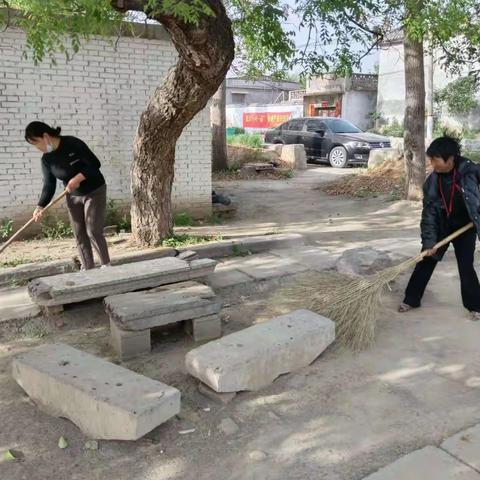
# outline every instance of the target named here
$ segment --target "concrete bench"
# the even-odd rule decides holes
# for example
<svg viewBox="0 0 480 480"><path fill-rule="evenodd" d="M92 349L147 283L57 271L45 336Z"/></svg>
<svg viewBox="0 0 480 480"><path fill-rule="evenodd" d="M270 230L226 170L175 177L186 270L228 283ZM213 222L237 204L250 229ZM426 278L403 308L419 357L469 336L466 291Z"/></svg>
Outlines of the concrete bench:
<svg viewBox="0 0 480 480"><path fill-rule="evenodd" d="M55 416L68 418L87 436L93 439L126 440L136 440L180 412L180 392L174 388L63 344L49 344L37 348L14 359L12 366L13 377L25 391L42 409Z"/></svg>
<svg viewBox="0 0 480 480"><path fill-rule="evenodd" d="M173 257L163 258L110 267L35 279L29 283L28 288L29 293L34 302L43 307L56 307L71 303L109 296L188 280L206 277L213 272L216 264L214 260L208 259L194 260L190 262Z"/></svg>
<svg viewBox="0 0 480 480"><path fill-rule="evenodd" d="M124 359L150 352L151 346L151 329L169 324L186 321L185 329L196 341L208 340L221 336L221 322L219 314L221 305L212 289L207 286L196 282L190 281L160 287L145 291L129 293L107 297L104 301L106 311L110 319L112 346L120 358Z"/></svg>
<svg viewBox="0 0 480 480"><path fill-rule="evenodd" d="M186 367L188 372L217 392L236 392L246 390L256 390L270 383L280 375L299 369L308 365L314 360L335 340L335 326L332 321L308 310L298 310L231 334L215 341L210 342L191 351L186 356Z"/></svg>

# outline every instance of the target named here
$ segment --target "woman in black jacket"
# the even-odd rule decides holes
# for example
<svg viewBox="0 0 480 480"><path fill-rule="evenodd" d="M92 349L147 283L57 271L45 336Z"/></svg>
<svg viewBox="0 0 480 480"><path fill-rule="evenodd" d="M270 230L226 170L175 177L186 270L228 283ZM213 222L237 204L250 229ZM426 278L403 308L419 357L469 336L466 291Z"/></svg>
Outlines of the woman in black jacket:
<svg viewBox="0 0 480 480"><path fill-rule="evenodd" d="M448 245L437 251L434 246L437 242L470 222L474 222L474 227L463 234L453 241L460 277L463 306L470 311L472 320L480 320L480 284L473 263L477 236L480 231L480 166L461 156L459 142L449 137L440 137L432 142L426 153L430 160L434 171L429 176L424 185L424 195L421 225L422 251L427 251L427 257L416 266L407 287L404 300L398 309L401 313L419 307L426 287L437 264L443 257L449 246Z"/></svg>
<svg viewBox="0 0 480 480"><path fill-rule="evenodd" d="M92 249L92 244L98 254L102 266L108 266L110 261L107 243L103 233L106 211L106 187L105 180L100 170L100 161L82 140L72 136L60 136L60 128L53 128L42 122L32 122L27 127L25 133L25 140L43 153L41 160L43 179L43 189L33 216L36 222L41 219L44 207L49 203L55 194L57 179L62 181L68 193L66 197L69 213L83 269L91 269L95 267Z"/></svg>

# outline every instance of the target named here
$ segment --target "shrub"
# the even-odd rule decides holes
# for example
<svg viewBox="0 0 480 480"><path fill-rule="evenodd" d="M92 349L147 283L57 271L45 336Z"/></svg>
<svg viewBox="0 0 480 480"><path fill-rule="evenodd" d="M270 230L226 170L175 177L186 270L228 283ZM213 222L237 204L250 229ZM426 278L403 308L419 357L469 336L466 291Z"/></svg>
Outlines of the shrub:
<svg viewBox="0 0 480 480"><path fill-rule="evenodd" d="M246 146L254 148L262 148L263 144L263 139L261 135L257 134L237 134L239 135L234 135L228 138L228 143L232 145L239 145Z"/></svg>
<svg viewBox="0 0 480 480"><path fill-rule="evenodd" d="M194 221L191 215L185 212L181 213L179 213L174 216L174 225L177 226L192 226L194 222Z"/></svg>
<svg viewBox="0 0 480 480"><path fill-rule="evenodd" d="M10 237L13 231L13 220L9 218L4 218L0 223L0 239L5 240Z"/></svg>
<svg viewBox="0 0 480 480"><path fill-rule="evenodd" d="M42 226L42 233L44 237L50 240L55 240L72 237L73 236L73 232L70 224L63 221L63 220L53 217L47 216L44 220Z"/></svg>

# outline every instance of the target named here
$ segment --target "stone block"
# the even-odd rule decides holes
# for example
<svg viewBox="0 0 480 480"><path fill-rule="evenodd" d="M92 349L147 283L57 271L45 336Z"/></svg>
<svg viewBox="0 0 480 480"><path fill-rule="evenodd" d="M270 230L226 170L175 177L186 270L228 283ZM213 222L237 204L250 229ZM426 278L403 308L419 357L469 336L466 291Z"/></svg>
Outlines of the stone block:
<svg viewBox="0 0 480 480"><path fill-rule="evenodd" d="M133 263L54 276L39 278L29 283L28 288L31 298L39 305L46 306L61 305L133 291L207 276L214 271L216 262L210 259L196 260L189 262L172 257L168 257Z"/></svg>
<svg viewBox="0 0 480 480"><path fill-rule="evenodd" d="M38 406L52 415L69 419L90 439L123 440L136 440L177 414L180 409L180 393L177 389L133 372L129 370L63 344L48 344L37 348L15 358L12 367L13 377Z"/></svg>
<svg viewBox="0 0 480 480"><path fill-rule="evenodd" d="M299 170L305 170L307 167L307 160L304 145L300 144L292 144L288 145L283 145L281 152L281 161L283 162L292 168Z"/></svg>
<svg viewBox="0 0 480 480"><path fill-rule="evenodd" d="M73 260L57 260L46 262L25 264L20 266L9 268L4 268L0 269L0 285L7 284L12 281L25 281L40 277L62 274L62 273L73 272L77 270L77 269Z"/></svg>
<svg viewBox="0 0 480 480"><path fill-rule="evenodd" d="M338 272L346 275L359 276L373 274L384 269L392 266L394 263L387 252L377 250L370 247L362 247L344 251L338 260L336 265Z"/></svg>
<svg viewBox="0 0 480 480"><path fill-rule="evenodd" d="M110 319L111 344L118 357L123 360L135 357L143 354L150 353L151 349L151 333L150 329L137 331L129 331L121 329L114 320Z"/></svg>
<svg viewBox="0 0 480 480"><path fill-rule="evenodd" d="M221 337L222 331L221 319L219 315L215 314L197 318L186 322L185 327L187 332L196 342L215 339Z"/></svg>
<svg viewBox="0 0 480 480"><path fill-rule="evenodd" d="M469 429L463 431L447 439L442 443L441 447L455 457L466 463L480 472L480 425L477 425Z"/></svg>
<svg viewBox="0 0 480 480"><path fill-rule="evenodd" d="M221 305L211 288L197 282L189 281L165 286L149 290L129 293L107 297L104 301L106 311L111 319L121 328L125 330L142 330L219 313Z"/></svg>
<svg viewBox="0 0 480 480"><path fill-rule="evenodd" d="M312 246L300 246L295 248L279 249L271 250L270 253L283 258L288 258L309 268L309 270L322 271L329 270L335 268L339 255L321 248Z"/></svg>
<svg viewBox="0 0 480 480"><path fill-rule="evenodd" d="M189 352L186 356L186 367L188 372L218 392L236 392L244 390L257 390L269 384L280 375L297 370L308 365L314 360L335 340L335 326L332 321L308 310L298 310L231 334L201 346Z"/></svg>
<svg viewBox="0 0 480 480"><path fill-rule="evenodd" d="M480 474L443 451L430 445L402 457L391 464L364 478L364 480L425 480L429 479L434 480L480 480Z"/></svg>

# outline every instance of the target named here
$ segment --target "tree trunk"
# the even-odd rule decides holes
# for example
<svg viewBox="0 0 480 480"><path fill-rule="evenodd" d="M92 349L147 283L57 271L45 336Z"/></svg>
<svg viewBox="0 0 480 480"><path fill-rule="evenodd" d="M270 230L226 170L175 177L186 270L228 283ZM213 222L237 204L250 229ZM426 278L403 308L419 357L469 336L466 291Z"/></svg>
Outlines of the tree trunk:
<svg viewBox="0 0 480 480"><path fill-rule="evenodd" d="M224 80L219 88L212 98L211 113L212 141L212 167L214 171L227 170L227 154L226 131L226 80Z"/></svg>
<svg viewBox="0 0 480 480"><path fill-rule="evenodd" d="M170 69L163 84L156 89L141 116L133 148L133 162L131 172L132 188L132 232L135 241L141 245L155 246L172 233L173 228L171 198L171 192L174 176L175 149L177 140L185 127L199 111L206 107L208 101L223 81L234 57L234 44L232 27L221 0L203 0L214 13L214 17L205 15L199 21L198 25L186 23L175 17L162 14L151 15L151 17L160 22L170 34L179 55L178 63ZM133 10L143 11L149 0L112 0L112 6L121 11Z"/></svg>
<svg viewBox="0 0 480 480"><path fill-rule="evenodd" d="M404 53L406 100L405 116L404 153L406 172L407 200L420 200L425 179L425 86L423 42L413 39L406 32L404 40Z"/></svg>

